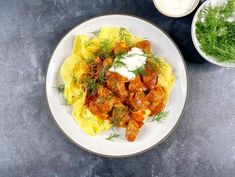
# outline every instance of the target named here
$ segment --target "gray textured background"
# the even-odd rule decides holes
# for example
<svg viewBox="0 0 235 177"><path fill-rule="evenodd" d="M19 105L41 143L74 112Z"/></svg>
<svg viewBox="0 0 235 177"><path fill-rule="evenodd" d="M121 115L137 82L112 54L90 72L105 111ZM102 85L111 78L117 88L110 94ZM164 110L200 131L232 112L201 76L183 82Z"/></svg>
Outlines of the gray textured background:
<svg viewBox="0 0 235 177"><path fill-rule="evenodd" d="M126 177L131 176L146 177L150 176L155 177L220 177L224 176L231 177L235 176L235 69L221 68L205 62L196 52L191 41L190 27L193 14L180 19L174 19L163 16L156 11L151 0L46 0L0 0L0 177L70 177L79 176L83 177L94 176L108 176ZM112 159L95 156L80 149L66 139L56 126L52 119L47 106L44 91L45 76L48 63L54 48L65 33L82 21L95 16L109 13L127 13L143 17L157 24L167 31L179 46L187 62L190 85L189 101L186 107L186 111L180 124L167 140L157 147L141 155L129 158L117 159Z"/></svg>

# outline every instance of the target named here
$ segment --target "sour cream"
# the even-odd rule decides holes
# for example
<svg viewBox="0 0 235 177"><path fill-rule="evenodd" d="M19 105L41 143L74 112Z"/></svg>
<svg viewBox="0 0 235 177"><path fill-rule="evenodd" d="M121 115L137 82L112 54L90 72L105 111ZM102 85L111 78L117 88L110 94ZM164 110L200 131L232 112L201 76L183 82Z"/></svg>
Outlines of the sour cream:
<svg viewBox="0 0 235 177"><path fill-rule="evenodd" d="M133 47L128 53L124 55L120 58L115 58L115 59L112 66L109 70L109 71L118 73L123 76L127 78L130 80L134 79L137 76L132 72L139 68L143 67L145 65L147 57L145 56L143 51L140 49L136 47ZM118 60L120 61L124 64L120 66L119 67L115 66L115 62Z"/></svg>
<svg viewBox="0 0 235 177"><path fill-rule="evenodd" d="M173 17L181 17L186 15L193 11L196 7L199 2L199 0L153 0L155 5L159 11L165 15Z"/></svg>

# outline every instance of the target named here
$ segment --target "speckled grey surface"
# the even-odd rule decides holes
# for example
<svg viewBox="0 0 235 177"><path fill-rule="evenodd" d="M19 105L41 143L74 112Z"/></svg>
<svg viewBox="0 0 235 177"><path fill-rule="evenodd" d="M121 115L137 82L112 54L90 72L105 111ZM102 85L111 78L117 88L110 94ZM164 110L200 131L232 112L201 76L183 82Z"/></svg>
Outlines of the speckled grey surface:
<svg viewBox="0 0 235 177"><path fill-rule="evenodd" d="M155 177L231 177L235 176L235 69L221 68L205 62L197 53L192 44L190 33L190 27L193 14L183 18L175 19L164 17L155 10L151 0L44 0L0 0L0 113L0 177L85 177L92 176L99 177L108 176L127 177L131 176L146 177L150 176ZM143 17L157 24L167 31L179 46L187 62L190 85L189 101L183 118L178 127L164 143L146 153L134 157L119 159L114 159L99 157L86 152L77 147L64 137L53 121L46 103L44 91L44 84L47 66L55 46L67 31L82 21L95 16L109 13L126 13Z"/></svg>

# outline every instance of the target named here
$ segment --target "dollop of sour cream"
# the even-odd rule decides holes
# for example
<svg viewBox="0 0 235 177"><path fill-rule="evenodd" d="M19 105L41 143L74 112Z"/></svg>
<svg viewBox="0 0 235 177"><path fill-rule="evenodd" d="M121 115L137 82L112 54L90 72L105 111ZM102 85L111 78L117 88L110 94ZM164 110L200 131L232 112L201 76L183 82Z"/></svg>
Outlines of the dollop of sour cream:
<svg viewBox="0 0 235 177"><path fill-rule="evenodd" d="M143 51L140 48L134 47L126 54L122 55L119 59L116 57L113 63L113 64L109 70L109 71L118 73L123 76L127 78L130 80L134 79L136 76L133 71L144 66L146 62L147 57L145 56ZM115 66L115 62L118 60L124 64L118 67Z"/></svg>
<svg viewBox="0 0 235 177"><path fill-rule="evenodd" d="M154 0L158 5L161 11L163 11L163 12L172 16L179 16L186 13L187 12L191 9L195 2L195 0Z"/></svg>

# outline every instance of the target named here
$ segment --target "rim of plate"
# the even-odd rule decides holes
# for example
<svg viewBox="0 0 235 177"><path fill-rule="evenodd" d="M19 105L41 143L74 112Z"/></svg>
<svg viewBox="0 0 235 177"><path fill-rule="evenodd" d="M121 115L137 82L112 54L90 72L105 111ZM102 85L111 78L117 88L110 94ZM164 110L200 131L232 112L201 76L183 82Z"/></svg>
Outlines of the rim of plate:
<svg viewBox="0 0 235 177"><path fill-rule="evenodd" d="M194 46L198 52L203 58L209 62L218 66L227 67L235 67L235 63L226 63L215 61L217 60L213 57L205 54L206 53L202 51L200 47L200 44L197 38L196 33L196 21L199 19L197 19L199 14L205 7L209 5L210 1L211 0L208 0L206 1L202 4L201 5L197 10L193 18L193 20L191 26L191 36Z"/></svg>
<svg viewBox="0 0 235 177"><path fill-rule="evenodd" d="M186 12L180 15L170 15L161 10L161 7L160 9L157 3L158 2L154 2L158 0L153 0L154 5L159 12L164 15L169 17L176 18L180 18L188 15L195 10L198 5L200 1L201 0L195 0L194 3L190 9Z"/></svg>
<svg viewBox="0 0 235 177"><path fill-rule="evenodd" d="M157 25L150 21L140 17L133 15L126 14L122 13L117 13L112 14L109 14L97 16L88 19L83 21L68 31L59 41L55 47L48 63L44 88L45 93L47 102L47 107L49 108L51 116L57 127L67 139L69 139L72 143L85 151L90 153L96 155L103 157L116 158L122 158L134 156L142 154L152 149L160 144L167 139L174 130L175 130L179 123L185 111L186 104L188 101L188 91L189 93L188 87L189 89L188 73L185 60L180 50L176 44L170 36L161 28ZM149 147L148 148L138 152L125 155L109 155L95 152L91 150L84 147L76 142L71 138L67 135L57 122L53 114L49 105L49 102L47 92L47 79L49 68L49 66L51 62L51 58L53 55L56 49L65 36L73 30L84 23L85 23L92 20L96 18L105 17L107 16L123 16L135 18L146 22L152 25L153 25L153 27L158 29L166 35L171 41L176 48L180 55L183 63L186 75L186 95L185 100L182 111L177 121L173 127L165 137L164 137L153 145Z"/></svg>

